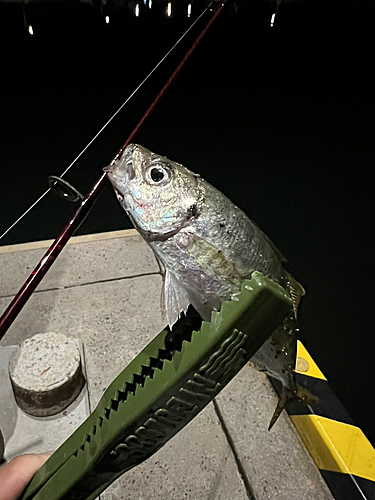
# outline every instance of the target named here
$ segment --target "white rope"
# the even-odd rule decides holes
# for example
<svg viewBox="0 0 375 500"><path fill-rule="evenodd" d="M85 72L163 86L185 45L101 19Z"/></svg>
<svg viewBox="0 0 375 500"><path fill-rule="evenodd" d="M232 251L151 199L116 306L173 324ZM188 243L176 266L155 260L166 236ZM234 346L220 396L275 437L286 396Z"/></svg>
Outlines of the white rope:
<svg viewBox="0 0 375 500"><path fill-rule="evenodd" d="M117 110L108 120L78 155L63 172L60 177L63 177L72 167L110 123L125 106L136 93L151 76L170 54L188 33L208 10L211 4L204 9L204 10L184 33L144 79L143 80ZM0 240L17 224L48 194L51 189L49 188L3 233L0 237Z"/></svg>

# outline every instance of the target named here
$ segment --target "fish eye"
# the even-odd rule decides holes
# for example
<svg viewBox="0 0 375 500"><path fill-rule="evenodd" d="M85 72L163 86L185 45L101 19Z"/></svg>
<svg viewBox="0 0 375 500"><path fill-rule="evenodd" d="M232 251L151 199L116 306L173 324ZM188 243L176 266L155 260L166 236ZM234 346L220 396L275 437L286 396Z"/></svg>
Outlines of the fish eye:
<svg viewBox="0 0 375 500"><path fill-rule="evenodd" d="M153 167L150 171L150 175L152 179L155 183L157 183L163 180L165 175L164 170L158 167Z"/></svg>
<svg viewBox="0 0 375 500"><path fill-rule="evenodd" d="M168 167L160 164L154 164L147 169L145 173L145 180L150 184L162 186L168 183L170 179L171 175L170 171Z"/></svg>

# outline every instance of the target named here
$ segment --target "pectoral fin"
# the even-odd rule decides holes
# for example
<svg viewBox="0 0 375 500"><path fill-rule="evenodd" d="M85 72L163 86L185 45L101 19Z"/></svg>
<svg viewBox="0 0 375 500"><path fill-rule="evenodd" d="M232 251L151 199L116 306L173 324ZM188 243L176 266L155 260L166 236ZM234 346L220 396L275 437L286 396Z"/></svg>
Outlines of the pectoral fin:
<svg viewBox="0 0 375 500"><path fill-rule="evenodd" d="M165 273L161 299L161 306L163 314L170 328L177 322L182 312L186 313L187 310L190 304L190 301L186 292L174 275L167 269Z"/></svg>

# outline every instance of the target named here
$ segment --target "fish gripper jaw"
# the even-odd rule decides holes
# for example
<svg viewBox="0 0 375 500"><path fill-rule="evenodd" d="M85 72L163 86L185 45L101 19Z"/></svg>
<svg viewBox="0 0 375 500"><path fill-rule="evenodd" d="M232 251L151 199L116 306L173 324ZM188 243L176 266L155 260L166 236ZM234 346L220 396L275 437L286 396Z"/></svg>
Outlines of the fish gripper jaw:
<svg viewBox="0 0 375 500"><path fill-rule="evenodd" d="M51 456L37 472L19 500L94 500L117 478L152 455L194 418L206 405L210 403L248 361L275 329L292 310L292 301L284 288L257 272L253 272L251 279L242 282L241 292L236 299L223 303L220 312L213 311L210 322L202 321L197 312L192 308L171 329L167 328L158 334L108 386L97 406L91 414Z"/></svg>

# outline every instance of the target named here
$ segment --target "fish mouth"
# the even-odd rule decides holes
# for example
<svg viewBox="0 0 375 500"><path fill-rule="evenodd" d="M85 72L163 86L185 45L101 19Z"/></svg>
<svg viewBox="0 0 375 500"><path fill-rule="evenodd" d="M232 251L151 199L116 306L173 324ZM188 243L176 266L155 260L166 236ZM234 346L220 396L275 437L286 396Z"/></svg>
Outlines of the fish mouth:
<svg viewBox="0 0 375 500"><path fill-rule="evenodd" d="M136 144L129 144L125 149L120 157L120 158L113 160L113 162L109 165L103 168L103 172L108 173L113 173L116 168L121 164L125 163L127 165L132 162L133 157L133 153L137 146Z"/></svg>
<svg viewBox="0 0 375 500"><path fill-rule="evenodd" d="M125 150L121 160L114 162L107 166L103 168L103 173L107 174L112 183L119 181L124 185L125 185L130 181L135 178L135 171L133 161L133 152L134 148L128 150L130 146Z"/></svg>
<svg viewBox="0 0 375 500"><path fill-rule="evenodd" d="M103 172L106 174L110 181L115 191L121 194L118 187L117 188L118 181L117 177L114 171L115 170L115 166L110 165L110 166L103 168Z"/></svg>
<svg viewBox="0 0 375 500"><path fill-rule="evenodd" d="M103 172L107 175L115 191L123 195L125 195L121 191L125 187L126 187L129 181L132 177L129 173L128 169L123 169L119 171L119 164L114 164L103 168Z"/></svg>
<svg viewBox="0 0 375 500"><path fill-rule="evenodd" d="M102 169L107 174L110 181L117 197L122 204L127 206L129 210L131 206L140 208L144 209L150 206L139 199L133 196L127 185L130 179L128 171L124 172L122 177L116 175L116 169L117 165L110 165Z"/></svg>
<svg viewBox="0 0 375 500"><path fill-rule="evenodd" d="M103 172L109 174L113 173L113 172L116 167L116 165L115 164L111 164L107 166L102 169Z"/></svg>

